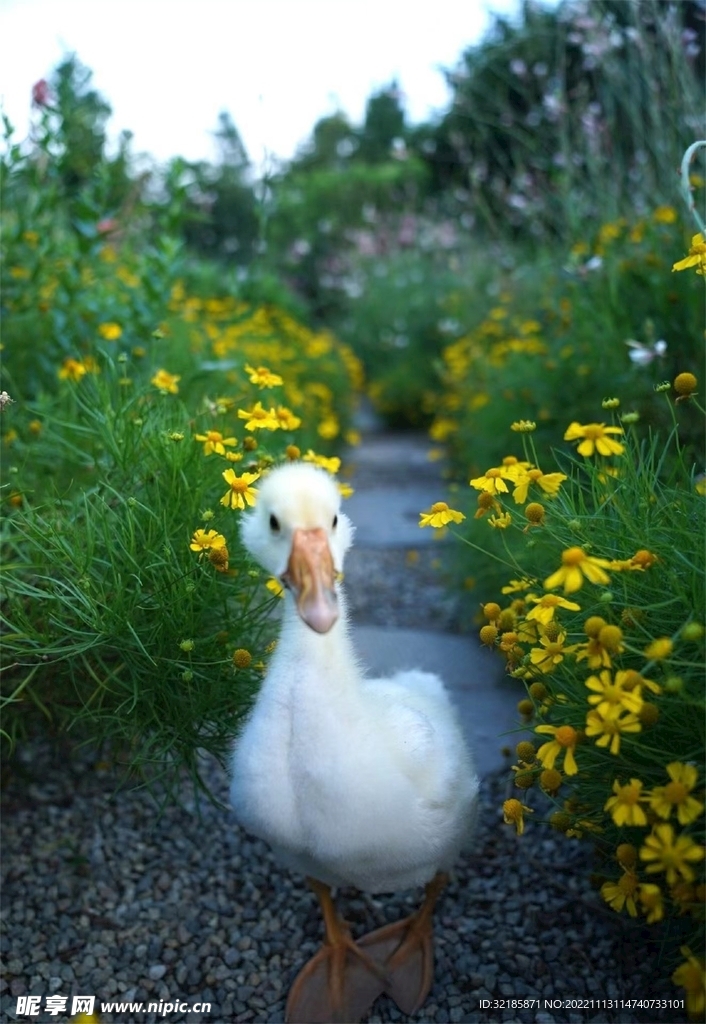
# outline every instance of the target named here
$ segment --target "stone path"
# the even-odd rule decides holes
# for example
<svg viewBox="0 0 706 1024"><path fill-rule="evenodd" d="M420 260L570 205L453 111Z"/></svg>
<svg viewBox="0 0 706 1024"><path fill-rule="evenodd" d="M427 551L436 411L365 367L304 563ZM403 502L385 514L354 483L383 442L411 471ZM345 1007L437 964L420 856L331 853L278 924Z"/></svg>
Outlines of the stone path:
<svg viewBox="0 0 706 1024"><path fill-rule="evenodd" d="M433 587L440 603L449 600L441 580L426 572L419 579L417 558L427 567L438 550L438 532L418 527L419 513L437 500L444 500L447 488L442 477L442 463L429 460L430 441L421 434L382 434L371 424L360 446L351 451L348 461L349 479L356 491L344 507L357 529L346 572L351 598L355 641L361 658L373 676L414 666L439 673L450 690L475 755L479 772L483 777L506 764L501 749L516 744L518 727L517 702L523 695L516 684L504 675L501 659L482 648L472 636L455 635L430 628L402 628L389 624L385 598L384 581L375 580L375 600L382 603L378 608L360 601L359 592L383 553L396 565L390 584L390 600L422 607L422 614L431 619L428 608L438 603L427 595L421 601L415 587ZM405 558L411 551L415 555L405 571Z"/></svg>

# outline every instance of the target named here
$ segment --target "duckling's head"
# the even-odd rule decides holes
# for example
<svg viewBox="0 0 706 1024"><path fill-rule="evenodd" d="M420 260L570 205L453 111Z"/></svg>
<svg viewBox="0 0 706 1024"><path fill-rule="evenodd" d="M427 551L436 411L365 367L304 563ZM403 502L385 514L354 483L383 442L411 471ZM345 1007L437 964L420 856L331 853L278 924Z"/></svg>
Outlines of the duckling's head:
<svg viewBox="0 0 706 1024"><path fill-rule="evenodd" d="M338 618L338 599L335 587L336 574L342 571L344 556L352 542L353 528L346 515L340 512L341 496L335 481L328 472L309 463L289 463L269 471L259 488L256 507L243 517L241 536L246 549L270 573L281 580L293 593L299 614L305 623L319 633L328 632Z"/></svg>

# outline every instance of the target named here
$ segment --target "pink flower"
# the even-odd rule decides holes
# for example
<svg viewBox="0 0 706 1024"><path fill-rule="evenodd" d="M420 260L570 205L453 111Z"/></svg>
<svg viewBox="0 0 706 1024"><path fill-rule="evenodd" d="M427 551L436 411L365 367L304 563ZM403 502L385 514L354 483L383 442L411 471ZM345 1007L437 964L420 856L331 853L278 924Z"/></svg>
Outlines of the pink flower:
<svg viewBox="0 0 706 1024"><path fill-rule="evenodd" d="M39 107L43 107L48 105L50 98L50 89L46 80L42 78L35 83L32 88L32 101L35 106Z"/></svg>

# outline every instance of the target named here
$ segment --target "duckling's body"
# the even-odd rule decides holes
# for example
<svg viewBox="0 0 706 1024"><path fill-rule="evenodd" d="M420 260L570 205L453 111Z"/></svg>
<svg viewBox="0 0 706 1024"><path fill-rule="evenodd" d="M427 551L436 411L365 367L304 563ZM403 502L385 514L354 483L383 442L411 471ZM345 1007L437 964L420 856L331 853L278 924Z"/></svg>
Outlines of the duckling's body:
<svg viewBox="0 0 706 1024"><path fill-rule="evenodd" d="M339 510L340 500L336 484L328 474L304 463L273 470L260 489L257 506L243 524L243 540L256 559L288 584L281 635L253 710L235 746L232 762L231 800L239 821L247 830L267 841L283 864L328 886L349 885L370 893L395 891L431 883L435 876L450 869L471 832L478 786L470 755L443 684L436 675L411 669L386 679L366 679L350 643L342 585L334 581L352 539L352 527ZM350 1008L327 1005L321 1012L350 1013ZM404 945L401 934L391 943L386 939L386 950ZM377 971L379 991L391 987L380 981L386 963Z"/></svg>

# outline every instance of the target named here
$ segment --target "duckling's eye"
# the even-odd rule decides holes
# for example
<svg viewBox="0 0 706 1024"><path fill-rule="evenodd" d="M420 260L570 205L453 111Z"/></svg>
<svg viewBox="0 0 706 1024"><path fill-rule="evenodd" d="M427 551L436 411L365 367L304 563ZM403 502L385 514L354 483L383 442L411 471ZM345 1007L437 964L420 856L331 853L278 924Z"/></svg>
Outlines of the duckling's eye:
<svg viewBox="0 0 706 1024"><path fill-rule="evenodd" d="M333 519L332 528L336 528L338 521L338 515L335 515Z"/></svg>
<svg viewBox="0 0 706 1024"><path fill-rule="evenodd" d="M269 523L270 527L273 532L278 532L280 529L280 525L277 517L273 514L270 515Z"/></svg>

